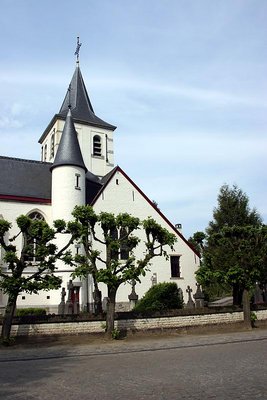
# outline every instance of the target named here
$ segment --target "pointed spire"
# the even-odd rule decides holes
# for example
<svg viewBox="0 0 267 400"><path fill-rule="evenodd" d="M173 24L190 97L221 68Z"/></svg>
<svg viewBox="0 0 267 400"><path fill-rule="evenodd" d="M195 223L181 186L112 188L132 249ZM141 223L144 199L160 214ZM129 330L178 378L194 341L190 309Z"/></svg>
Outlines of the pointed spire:
<svg viewBox="0 0 267 400"><path fill-rule="evenodd" d="M58 114L59 116L66 117L69 108L69 104L71 104L72 114L74 120L77 121L88 123L92 125L104 128L115 131L116 127L102 120L95 115L94 111L87 92L83 79L80 68L78 62L67 92L62 105Z"/></svg>
<svg viewBox="0 0 267 400"><path fill-rule="evenodd" d="M59 145L54 162L51 168L51 170L56 167L68 165L77 166L87 171L87 169L84 163L77 136L77 133L74 126L71 110L69 109L64 127Z"/></svg>

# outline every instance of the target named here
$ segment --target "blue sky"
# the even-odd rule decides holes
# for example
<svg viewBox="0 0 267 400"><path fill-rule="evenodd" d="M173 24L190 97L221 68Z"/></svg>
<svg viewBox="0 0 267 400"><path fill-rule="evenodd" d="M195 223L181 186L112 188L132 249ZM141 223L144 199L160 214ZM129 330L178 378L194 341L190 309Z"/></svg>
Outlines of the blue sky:
<svg viewBox="0 0 267 400"><path fill-rule="evenodd" d="M39 159L40 149L37 141L50 120L60 107L75 67L76 35L81 39L80 66L95 112L99 117L117 126L115 133L115 160L148 196L159 204L160 208L173 223L182 223L185 237L206 228L217 202L218 191L223 184L236 184L249 195L251 207L256 207L266 222L267 216L267 74L267 0L81 0L71 1L67 0L0 0L0 38L1 52L0 75L0 154L22 158Z"/></svg>

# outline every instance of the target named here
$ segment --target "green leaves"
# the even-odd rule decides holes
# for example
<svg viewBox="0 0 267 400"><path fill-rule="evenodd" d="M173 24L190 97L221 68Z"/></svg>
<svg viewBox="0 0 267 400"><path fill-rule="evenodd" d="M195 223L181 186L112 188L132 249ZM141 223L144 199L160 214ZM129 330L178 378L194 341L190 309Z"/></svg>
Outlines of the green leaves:
<svg viewBox="0 0 267 400"><path fill-rule="evenodd" d="M176 240L174 235L157 223L151 217L142 222L137 218L127 213L121 213L116 216L112 213L102 212L97 216L91 206L80 206L75 208L73 215L75 218L75 222L81 224L79 241L82 245L85 257L75 257L76 268L73 276L85 276L89 273L93 273L95 278L98 282L102 282L112 287L117 288L121 283L129 281L133 279L138 280L140 275L145 275L147 269L152 258L159 255L165 255L167 258L167 253L163 247L168 245L172 248ZM142 260L136 260L134 252L141 240L133 233L141 229L145 229L147 238L146 247L146 251ZM102 251L95 251L92 240L101 244Z"/></svg>

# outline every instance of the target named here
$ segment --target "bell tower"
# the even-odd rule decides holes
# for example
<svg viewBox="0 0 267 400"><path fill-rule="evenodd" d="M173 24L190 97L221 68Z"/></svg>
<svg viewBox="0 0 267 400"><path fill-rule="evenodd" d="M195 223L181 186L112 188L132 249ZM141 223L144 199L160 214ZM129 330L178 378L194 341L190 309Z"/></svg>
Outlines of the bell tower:
<svg viewBox="0 0 267 400"><path fill-rule="evenodd" d="M39 140L42 147L41 161L53 162L58 150L64 125L70 105L71 107L72 118L74 123L82 155L86 168L95 175L102 177L112 170L114 166L114 159L113 136L116 127L108 123L96 116L89 97L81 72L79 62L79 50L81 45L78 39L76 53L77 56L76 67L61 107L59 111L52 119Z"/></svg>

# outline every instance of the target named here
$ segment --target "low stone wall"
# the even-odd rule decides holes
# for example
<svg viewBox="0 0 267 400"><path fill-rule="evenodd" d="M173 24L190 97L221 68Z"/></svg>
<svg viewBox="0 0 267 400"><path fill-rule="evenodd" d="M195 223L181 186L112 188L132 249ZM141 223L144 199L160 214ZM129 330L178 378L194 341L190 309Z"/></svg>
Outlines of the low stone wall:
<svg viewBox="0 0 267 400"><path fill-rule="evenodd" d="M198 314L190 315L174 316L150 318L120 319L115 321L115 327L121 330L134 331L145 331L159 329L172 329L184 327L201 326L219 324L227 324L239 322L243 320L243 312L236 312L214 313L196 315ZM12 327L11 336L17 336L54 335L75 335L89 333L93 334L104 332L105 325L104 321L97 321L83 321L49 322L26 324L14 324ZM255 311L258 321L267 320L267 309Z"/></svg>

